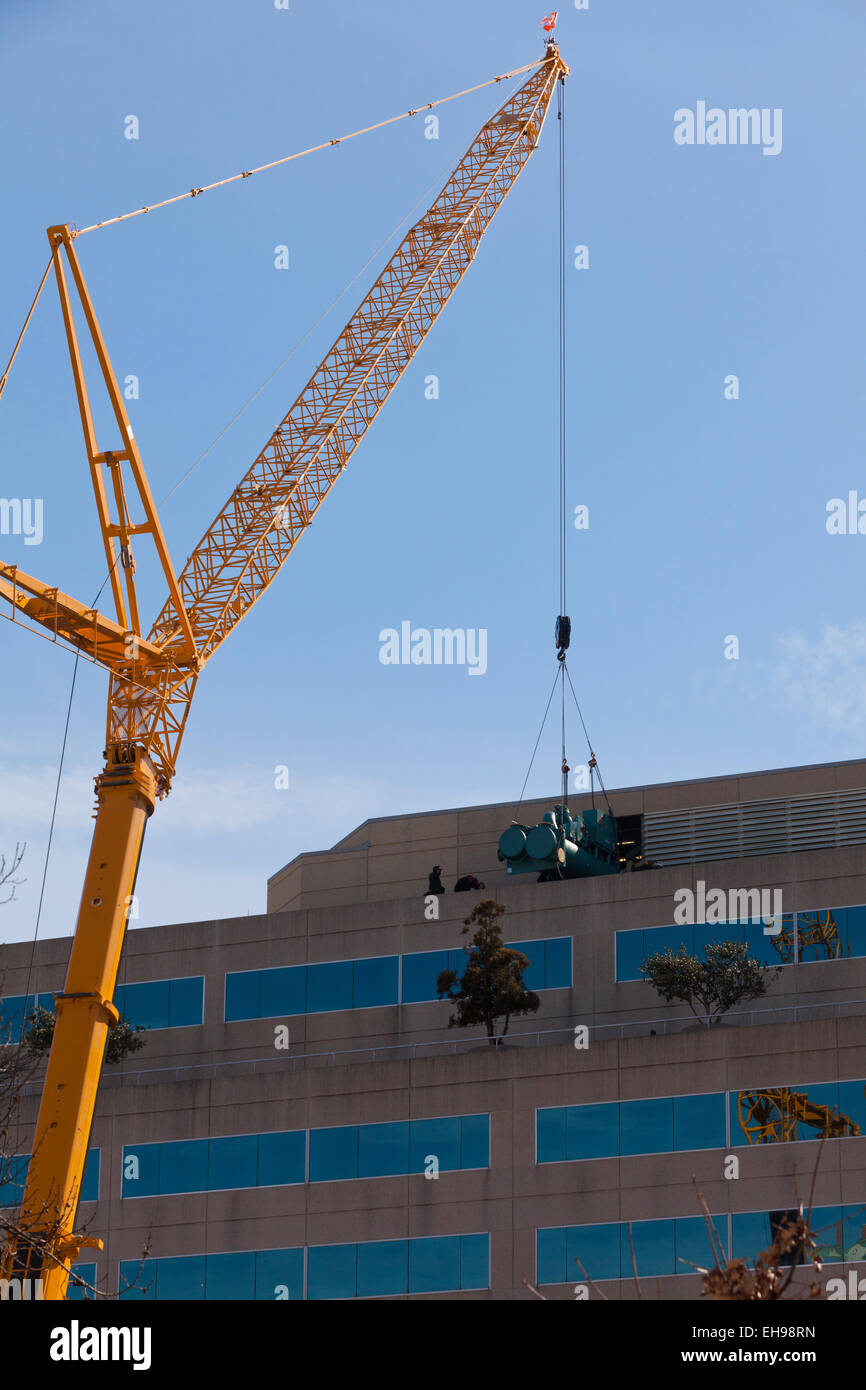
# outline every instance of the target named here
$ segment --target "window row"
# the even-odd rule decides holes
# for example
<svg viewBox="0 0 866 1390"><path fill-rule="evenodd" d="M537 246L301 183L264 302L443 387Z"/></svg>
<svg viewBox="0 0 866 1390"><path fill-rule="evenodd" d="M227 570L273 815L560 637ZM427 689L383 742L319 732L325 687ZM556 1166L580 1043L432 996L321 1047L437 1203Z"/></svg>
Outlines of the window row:
<svg viewBox="0 0 866 1390"><path fill-rule="evenodd" d="M225 1022L431 1001L438 998L436 986L440 972L450 969L462 976L467 958L462 948L296 966L228 973L225 978ZM122 1016L134 1026L154 1030L203 1024L205 977L190 977L117 985L114 1002ZM572 986L572 942L570 937L508 943L531 959L524 976L526 987L534 991ZM52 991L29 996L10 996L0 999L0 1043L18 1043L26 1016L37 1007L56 1010Z"/></svg>
<svg viewBox="0 0 866 1390"><path fill-rule="evenodd" d="M540 1229L537 1233L537 1277L540 1284L578 1283L586 1276L595 1281L632 1277L636 1268L639 1278L694 1273L694 1267L712 1268L716 1262L703 1216L643 1221L631 1222L631 1247L628 1223L607 1223ZM814 1208L811 1218L820 1257L825 1263L866 1260L866 1228L862 1206ZM712 1220L727 1258L752 1261L773 1242L777 1228L796 1212L778 1211L714 1215Z"/></svg>
<svg viewBox="0 0 866 1390"><path fill-rule="evenodd" d="M124 1198L404 1175L489 1167L489 1114L337 1127L124 1146L122 1169L122 1194Z"/></svg>
<svg viewBox="0 0 866 1390"><path fill-rule="evenodd" d="M203 1021L204 976L118 985L116 989L114 1002L121 1015L135 1027L158 1029L201 1025ZM38 1006L55 1013L54 993L47 992L31 996L8 996L0 1000L0 1043L16 1043L20 1040L25 1018Z"/></svg>
<svg viewBox="0 0 866 1390"><path fill-rule="evenodd" d="M463 976L467 956L462 948L451 949L333 962L227 973L225 985L225 1021L236 1021L432 1001L437 1000L437 982L440 972L451 969ZM524 975L525 986L533 991L572 986L572 938L565 937L538 941L508 942L509 947L522 951L531 962Z"/></svg>
<svg viewBox="0 0 866 1390"><path fill-rule="evenodd" d="M678 925L618 931L616 935L616 981L643 980L639 967L648 955L671 948L676 951L684 944L690 953L704 959L706 945L712 941L733 940L745 942L752 956L765 966L866 956L866 905L846 908L823 909L782 914L779 921L773 920L772 925L781 927L775 935L766 935L764 928L771 923L761 918L712 924Z"/></svg>
<svg viewBox="0 0 866 1390"><path fill-rule="evenodd" d="M485 1233L259 1251L127 1261L120 1264L121 1297L157 1300L328 1300L484 1289L489 1286L489 1235Z"/></svg>
<svg viewBox="0 0 866 1390"><path fill-rule="evenodd" d="M0 1206L19 1206L23 1197L25 1183L30 1161L30 1155L16 1155L6 1160L0 1160ZM81 1187L80 1201L97 1201L99 1196L100 1149L92 1149L88 1151Z"/></svg>
<svg viewBox="0 0 866 1390"><path fill-rule="evenodd" d="M544 1163L806 1140L827 1137L852 1137L866 1132L866 1081L858 1080L790 1086L546 1108L536 1111L536 1162Z"/></svg>

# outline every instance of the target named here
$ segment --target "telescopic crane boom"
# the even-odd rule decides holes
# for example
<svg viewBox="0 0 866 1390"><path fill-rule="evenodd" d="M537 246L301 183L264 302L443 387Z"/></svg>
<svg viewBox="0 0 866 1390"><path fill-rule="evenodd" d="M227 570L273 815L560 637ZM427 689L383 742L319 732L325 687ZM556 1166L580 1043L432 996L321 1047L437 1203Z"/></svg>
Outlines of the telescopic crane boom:
<svg viewBox="0 0 866 1390"><path fill-rule="evenodd" d="M160 797L169 791L192 698L201 669L274 579L470 265L487 228L537 144L556 85L569 71L551 41L542 60L521 86L484 125L431 207L406 236L346 327L202 539L179 576L175 574L140 456L67 225L48 230L116 616L113 620L9 565L0 564L0 596L18 613L107 668L110 674L104 768L98 778L96 822L64 990L55 995L56 1021L19 1220L0 1261L2 1277L42 1279L44 1298L64 1299L71 1265L84 1245L101 1248L102 1241L75 1232L75 1220L107 1034L118 1017L113 995L146 823ZM96 438L65 267L69 267L114 413L121 444L103 451ZM132 542L149 535L168 583L168 598L146 638L140 626Z"/></svg>

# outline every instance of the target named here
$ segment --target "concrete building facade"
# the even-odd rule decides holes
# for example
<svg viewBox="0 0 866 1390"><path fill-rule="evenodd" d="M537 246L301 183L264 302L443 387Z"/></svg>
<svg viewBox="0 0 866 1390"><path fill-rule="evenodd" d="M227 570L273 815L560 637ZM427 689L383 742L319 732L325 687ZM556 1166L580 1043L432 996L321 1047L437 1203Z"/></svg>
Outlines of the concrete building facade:
<svg viewBox="0 0 866 1390"><path fill-rule="evenodd" d="M612 791L629 855L643 871L553 883L508 874L495 855L498 836L513 818L532 825L553 802L477 807L368 821L328 852L301 855L269 881L267 914L130 931L121 968L118 1005L131 1022L148 1024L145 1050L104 1071L80 1220L106 1243L97 1258L82 1261L83 1276L108 1292L134 1281L126 1297L531 1299L526 1280L554 1299L585 1296L634 1297L632 1253L648 1297L696 1299L708 1250L696 1186L714 1215L726 1256L754 1258L808 1189L820 1148L814 1202L825 1278L866 1273L866 761ZM434 994L439 970L460 965L463 918L485 896L504 904L504 936L532 960L526 981L542 1001L536 1015L513 1021L502 1047L447 1025L452 1008ZM646 953L682 943L700 955L708 940L734 937L777 972L766 997L737 1008L708 1030L681 1004L665 1004L636 971ZM12 1040L32 999L61 987L71 942L59 938L30 944L0 949L4 1013ZM772 918L683 924L674 919L685 888L702 903L711 889L776 893ZM27 1154L38 1085L24 1102L13 1152ZM425 888L431 866L441 863L447 890L432 910ZM454 894L450 885L465 872L484 880L483 892Z"/></svg>

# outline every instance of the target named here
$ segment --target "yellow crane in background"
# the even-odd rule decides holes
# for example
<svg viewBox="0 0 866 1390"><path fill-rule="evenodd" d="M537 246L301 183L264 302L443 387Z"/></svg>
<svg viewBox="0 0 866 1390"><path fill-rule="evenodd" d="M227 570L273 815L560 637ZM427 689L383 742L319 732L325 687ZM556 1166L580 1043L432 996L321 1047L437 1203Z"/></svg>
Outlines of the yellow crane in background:
<svg viewBox="0 0 866 1390"><path fill-rule="evenodd" d="M201 669L273 581L470 265L490 222L535 148L554 93L569 71L552 40L524 82L484 125L431 207L407 234L366 297L201 540L180 574L175 573L132 428L76 255L74 231L62 224L48 232L115 612L111 618L12 566L0 563L0 595L14 611L109 670L105 767L96 780L97 806L92 843L64 989L55 995L56 1023L41 1099L20 1216L0 1259L0 1277L42 1280L44 1298L64 1299L71 1265L83 1246L103 1247L100 1239L75 1232L75 1219L108 1030L119 1018L112 1000L146 824L158 800L169 792L189 710ZM119 441L105 449L96 437L73 307L75 290L115 417ZM132 542L150 537L167 583L169 597L146 636L141 625Z"/></svg>
<svg viewBox="0 0 866 1390"><path fill-rule="evenodd" d="M825 1105L811 1100L807 1093L787 1087L738 1092L737 1096L737 1111L740 1127L750 1144L777 1142L789 1142L797 1139L799 1124L816 1130L816 1137L834 1138L859 1135L860 1126L846 1116L835 1112Z"/></svg>

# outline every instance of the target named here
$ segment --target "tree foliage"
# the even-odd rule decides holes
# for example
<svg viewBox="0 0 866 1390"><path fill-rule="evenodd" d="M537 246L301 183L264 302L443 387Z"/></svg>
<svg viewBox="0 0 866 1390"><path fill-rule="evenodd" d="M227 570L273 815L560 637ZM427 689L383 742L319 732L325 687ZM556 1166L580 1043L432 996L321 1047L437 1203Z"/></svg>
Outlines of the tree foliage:
<svg viewBox="0 0 866 1390"><path fill-rule="evenodd" d="M23 1039L30 1052L37 1055L48 1053L52 1043L56 1020L54 1012L38 1006L26 1017ZM144 1048L144 1038L138 1035L145 1031L141 1028L135 1028L121 1016L118 1023L109 1029L105 1060L109 1063L119 1063L128 1055Z"/></svg>
<svg viewBox="0 0 866 1390"><path fill-rule="evenodd" d="M680 1001L688 1005L695 1017L701 1017L706 1026L739 1003L762 997L767 994L770 984L782 967L770 970L748 955L748 945L738 941L710 942L705 949L706 959L702 960L690 954L684 944L676 952L671 948L647 956L640 967L640 972L667 1002Z"/></svg>
<svg viewBox="0 0 866 1390"><path fill-rule="evenodd" d="M437 994L457 1004L455 1013L450 1016L449 1026L472 1027L483 1023L491 1043L496 1044L496 1019L504 1018L505 1023L500 1036L506 1035L511 1017L534 1013L540 1007L538 996L524 987L523 973L531 963L525 954L504 946L499 919L507 909L490 898L477 904L465 922L462 934L467 935L471 927L476 928L470 945L463 948L467 956L466 969L458 981L457 971L445 970L438 975Z"/></svg>

